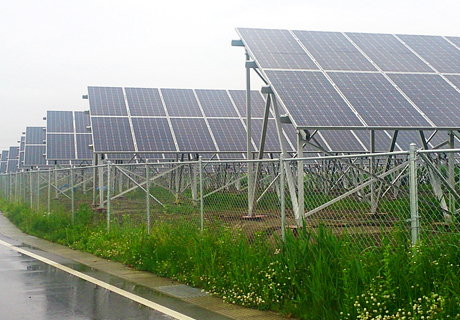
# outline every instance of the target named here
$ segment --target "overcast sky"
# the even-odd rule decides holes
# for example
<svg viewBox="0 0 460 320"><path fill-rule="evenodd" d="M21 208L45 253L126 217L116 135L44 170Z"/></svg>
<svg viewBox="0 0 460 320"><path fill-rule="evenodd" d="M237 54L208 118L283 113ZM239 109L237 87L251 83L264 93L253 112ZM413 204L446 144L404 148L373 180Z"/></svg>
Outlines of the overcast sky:
<svg viewBox="0 0 460 320"><path fill-rule="evenodd" d="M209 0L170 1L66 0L0 0L0 150L15 146L27 126L45 126L46 110L89 110L88 100L82 100L81 96L87 93L87 86L235 89L245 89L244 52L243 48L231 47L231 39L238 39L235 27L248 27L332 31L426 34L460 36L460 0L314 0L233 0L229 1ZM260 89L260 83L255 81L254 88Z"/></svg>

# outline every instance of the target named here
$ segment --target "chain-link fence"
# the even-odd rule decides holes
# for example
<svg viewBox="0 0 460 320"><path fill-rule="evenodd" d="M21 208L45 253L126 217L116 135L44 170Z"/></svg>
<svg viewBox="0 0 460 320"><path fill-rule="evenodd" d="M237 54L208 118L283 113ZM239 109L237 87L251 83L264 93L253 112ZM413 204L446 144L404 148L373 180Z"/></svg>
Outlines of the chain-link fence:
<svg viewBox="0 0 460 320"><path fill-rule="evenodd" d="M421 237L441 237L447 232L460 232L457 216L460 198L458 194L459 172L456 150L414 151L369 155L343 155L294 159L279 159L254 161L204 161L149 163L139 164L108 164L91 167L79 167L11 173L0 176L1 196L11 202L26 203L36 211L47 213L59 210L70 213L73 220L78 219L76 213L83 204L93 209L93 220L106 223L109 229L114 223L122 226L126 223L143 226L148 233L155 223L175 223L180 219L204 229L223 225L237 232L243 232L250 240L256 237L270 241L276 237L283 237L287 231L295 233L304 228L314 231L321 226L329 229L339 236L347 236L366 244L378 244L381 238L395 230L407 230L415 242Z"/></svg>

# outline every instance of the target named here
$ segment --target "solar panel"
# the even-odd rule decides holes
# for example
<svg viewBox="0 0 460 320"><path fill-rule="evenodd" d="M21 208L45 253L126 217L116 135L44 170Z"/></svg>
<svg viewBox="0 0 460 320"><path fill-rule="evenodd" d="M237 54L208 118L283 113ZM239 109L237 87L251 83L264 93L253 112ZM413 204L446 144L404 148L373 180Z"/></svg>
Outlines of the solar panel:
<svg viewBox="0 0 460 320"><path fill-rule="evenodd" d="M390 150L391 142L391 138L382 130L377 130L375 131L374 132L374 148L375 152L387 152ZM371 150L370 145L370 132L366 130L354 130L353 132L358 138L361 142L366 148L369 152Z"/></svg>
<svg viewBox="0 0 460 320"><path fill-rule="evenodd" d="M439 36L404 35L396 35L402 40L411 48L420 55L438 71L442 73L460 73L460 50L459 50L443 38Z"/></svg>
<svg viewBox="0 0 460 320"><path fill-rule="evenodd" d="M257 91L251 91L251 118L255 118L259 117L260 118L264 117L265 103L264 99L261 94ZM230 95L233 101L241 116L244 118L246 117L246 91L242 90L229 90Z"/></svg>
<svg viewBox="0 0 460 320"><path fill-rule="evenodd" d="M459 127L460 123L460 115L459 111L460 101L460 93L452 87L438 75L420 74L389 74L389 76L420 109L424 113L425 113L434 124L439 127Z"/></svg>
<svg viewBox="0 0 460 320"><path fill-rule="evenodd" d="M59 162L69 164L73 160L91 160L92 156L91 151L88 146L91 144L91 134L87 129L90 123L89 114L81 111L48 111L47 114L46 147L46 159L55 163L58 163L55 161L66 161L64 162ZM84 141L89 143L85 146L77 142L77 135L82 136L87 136L84 138L79 138L80 142ZM78 149L82 147L82 151Z"/></svg>
<svg viewBox="0 0 460 320"><path fill-rule="evenodd" d="M267 131L266 142L264 150L266 152L279 152L281 149L279 142L278 133L277 134L276 124L274 119L269 119L267 127ZM259 147L262 129L263 127L263 119L253 119L252 122L253 127L252 134L253 139L258 149ZM293 151L289 144L283 136L285 140L287 151Z"/></svg>
<svg viewBox="0 0 460 320"><path fill-rule="evenodd" d="M306 48L319 63L322 68L326 70L343 70L366 71L375 71L377 70L363 55L344 35L338 32L326 32L304 31L292 31L295 35Z"/></svg>
<svg viewBox="0 0 460 320"><path fill-rule="evenodd" d="M339 131L335 130L322 130L318 133L323 139L328 147L328 151L335 152L358 152L362 153L367 151L360 142L353 134L351 130L343 130Z"/></svg>
<svg viewBox="0 0 460 320"><path fill-rule="evenodd" d="M43 143L43 145L28 145L27 142L25 146L24 161L24 167L41 167L46 166L46 161L45 157L46 147ZM27 140L27 136L26 134L26 138Z"/></svg>
<svg viewBox="0 0 460 320"><path fill-rule="evenodd" d="M93 157L93 152L91 148L88 146L92 145L92 138L91 134L76 134L76 139L77 153L76 160L91 160Z"/></svg>
<svg viewBox="0 0 460 320"><path fill-rule="evenodd" d="M193 90L189 89L160 89L163 96L165 105L168 111L169 116L192 117L201 117L203 116L195 96Z"/></svg>
<svg viewBox="0 0 460 320"><path fill-rule="evenodd" d="M329 75L337 86L351 103L366 123L370 126L375 127L379 126L384 127L411 127L415 126L422 127L429 127L430 123L418 112L413 107L382 74L374 73L349 73L338 72L334 73L329 73Z"/></svg>
<svg viewBox="0 0 460 320"><path fill-rule="evenodd" d="M364 126L359 119L342 98L325 76L320 72L296 71L274 71L268 70L266 72L270 79L279 96L290 113L295 123L299 127L335 127L339 126L344 127L350 126L357 127Z"/></svg>
<svg viewBox="0 0 460 320"><path fill-rule="evenodd" d="M47 111L47 132L57 133L66 132L73 132L73 126L74 128L73 119L73 115L72 111ZM49 120L52 119L52 121Z"/></svg>
<svg viewBox="0 0 460 320"><path fill-rule="evenodd" d="M1 155L0 166L0 173L5 173L7 172L8 154L9 151L7 150L3 150Z"/></svg>
<svg viewBox="0 0 460 320"><path fill-rule="evenodd" d="M167 118L132 118L134 132L138 142L137 144L139 152L146 151L150 151L167 152L176 151L176 149Z"/></svg>
<svg viewBox="0 0 460 320"><path fill-rule="evenodd" d="M158 89L150 88L125 88L126 95L131 115L132 116L166 116L165 112Z"/></svg>
<svg viewBox="0 0 460 320"><path fill-rule="evenodd" d="M91 111L92 115L119 116L127 116L127 111L122 88L116 87L88 87L88 96L91 107Z"/></svg>
<svg viewBox="0 0 460 320"><path fill-rule="evenodd" d="M200 90L196 90L196 94L199 100L206 117L239 117L228 94L226 90L206 90L202 89Z"/></svg>
<svg viewBox="0 0 460 320"><path fill-rule="evenodd" d="M445 38L449 40L448 41L452 42L453 44L459 48L460 48L460 37L456 37L448 36Z"/></svg>
<svg viewBox="0 0 460 320"><path fill-rule="evenodd" d="M46 152L46 156L48 160L64 160L75 159L75 138L73 133L60 134L52 133L47 134Z"/></svg>
<svg viewBox="0 0 460 320"><path fill-rule="evenodd" d="M171 118L172 127L176 137L179 149L179 151L184 152L209 152L216 151L216 147L213 141L210 133L207 127L204 119L200 118Z"/></svg>
<svg viewBox="0 0 460 320"><path fill-rule="evenodd" d="M80 111L74 111L73 114L74 114L75 128L75 132L77 133L81 133L90 134L90 133L87 128L90 124L90 120L89 113Z"/></svg>
<svg viewBox="0 0 460 320"><path fill-rule="evenodd" d="M233 152L242 151L246 150L246 135L246 131L240 119L209 119L209 124L213 133L220 151L223 152ZM232 137L231 139L228 137Z"/></svg>
<svg viewBox="0 0 460 320"><path fill-rule="evenodd" d="M247 47L250 49L258 64L262 68L289 69L310 69L317 70L319 69L288 30L255 29L241 28L237 29Z"/></svg>
<svg viewBox="0 0 460 320"><path fill-rule="evenodd" d="M26 130L26 139L25 141L26 145L29 144L44 144L46 137L45 132L45 128L41 127L27 127Z"/></svg>
<svg viewBox="0 0 460 320"><path fill-rule="evenodd" d="M17 172L19 168L18 169L19 155L19 147L11 147L9 148L8 159L7 168L7 172Z"/></svg>
<svg viewBox="0 0 460 320"><path fill-rule="evenodd" d="M94 146L94 152L99 153L122 152L135 152L134 144L128 117L92 117L91 121Z"/></svg>
<svg viewBox="0 0 460 320"><path fill-rule="evenodd" d="M354 33L346 33L347 36L355 43L359 46L362 51L384 71L391 72L391 71L400 72L434 72L431 68L418 57L408 48L394 36L389 34L376 34Z"/></svg>

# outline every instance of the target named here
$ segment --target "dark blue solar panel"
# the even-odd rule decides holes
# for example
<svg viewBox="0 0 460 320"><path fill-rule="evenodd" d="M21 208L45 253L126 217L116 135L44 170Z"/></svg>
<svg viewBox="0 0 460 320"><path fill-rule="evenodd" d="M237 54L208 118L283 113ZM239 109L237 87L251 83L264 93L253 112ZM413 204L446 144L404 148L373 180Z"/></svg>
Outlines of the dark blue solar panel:
<svg viewBox="0 0 460 320"><path fill-rule="evenodd" d="M401 39L409 46L413 49L437 70L442 73L460 73L460 50L459 50L443 38L439 36L404 35L396 35Z"/></svg>
<svg viewBox="0 0 460 320"><path fill-rule="evenodd" d="M251 117L254 118L260 117L261 119L264 115L265 105L265 101L261 94L257 91L251 91ZM228 90L232 98L234 103L242 117L246 117L246 91L242 90ZM270 113L270 117L272 117L271 115Z"/></svg>
<svg viewBox="0 0 460 320"><path fill-rule="evenodd" d="M355 126L359 127L363 125L357 117L321 72L283 71L272 71L268 70L266 73L270 81L291 115L297 126L302 127L322 127L343 126L341 127Z"/></svg>
<svg viewBox="0 0 460 320"><path fill-rule="evenodd" d="M47 134L46 151L46 158L49 160L68 160L75 159L75 142L73 133L69 134L57 134L50 133Z"/></svg>
<svg viewBox="0 0 460 320"><path fill-rule="evenodd" d="M246 131L240 119L209 119L209 124L213 133L220 151L223 152L236 152L238 151L243 152L246 148Z"/></svg>
<svg viewBox="0 0 460 320"><path fill-rule="evenodd" d="M161 89L161 91L169 116L192 117L201 117L203 116L195 96L193 90L189 89Z"/></svg>
<svg viewBox="0 0 460 320"><path fill-rule="evenodd" d="M329 75L338 87L369 126L409 127L413 127L430 126L429 122L411 105L383 75L378 73L345 73L341 72L333 73L329 73Z"/></svg>
<svg viewBox="0 0 460 320"><path fill-rule="evenodd" d="M162 101L158 91L158 89L150 88L125 88L125 91L131 115L134 116L165 116L165 113Z"/></svg>
<svg viewBox="0 0 460 320"><path fill-rule="evenodd" d="M135 152L134 145L128 118L126 117L92 117L92 132L93 136L94 152Z"/></svg>
<svg viewBox="0 0 460 320"><path fill-rule="evenodd" d="M390 34L376 34L354 33L346 33L360 48L372 60L377 64L379 68L385 71L412 72L433 72L433 70L395 37Z"/></svg>
<svg viewBox="0 0 460 320"><path fill-rule="evenodd" d="M65 132L69 133L74 131L73 118L73 111L47 111L47 133L61 133Z"/></svg>
<svg viewBox="0 0 460 320"><path fill-rule="evenodd" d="M46 146L44 145L27 145L26 143L25 149L24 166L45 166L46 164L45 154L46 150Z"/></svg>
<svg viewBox="0 0 460 320"><path fill-rule="evenodd" d="M458 127L460 123L460 115L459 111L460 101L460 93L458 92L443 79L439 75L416 74L389 74L390 77L405 93L429 118L437 127Z"/></svg>
<svg viewBox="0 0 460 320"><path fill-rule="evenodd" d="M203 118L172 118L171 121L173 128L174 133L176 137L180 152L185 152L216 151L216 148L211 137L211 135L205 122Z"/></svg>
<svg viewBox="0 0 460 320"><path fill-rule="evenodd" d="M204 112L206 117L239 117L228 94L226 90L206 90L202 89L200 90L196 90L196 94Z"/></svg>
<svg viewBox="0 0 460 320"><path fill-rule="evenodd" d="M27 127L26 130L26 138L25 143L28 144L44 144L44 142L46 138L46 133L43 127Z"/></svg>
<svg viewBox="0 0 460 320"><path fill-rule="evenodd" d="M351 42L342 34L338 32L326 32L304 31L293 31L300 41L319 63L322 68L326 70L343 70L366 71L376 71L376 69L359 50L355 48Z"/></svg>
<svg viewBox="0 0 460 320"><path fill-rule="evenodd" d="M351 130L321 130L320 133L325 141L329 147L328 151L335 152L364 152L366 151L359 141L353 134Z"/></svg>
<svg viewBox="0 0 460 320"><path fill-rule="evenodd" d="M167 119L163 118L133 118L132 121L135 135L139 152L146 151L151 152L155 152L176 151L176 149Z"/></svg>
<svg viewBox="0 0 460 320"><path fill-rule="evenodd" d="M19 156L19 147L10 147L9 149L8 158L11 159L17 159Z"/></svg>
<svg viewBox="0 0 460 320"><path fill-rule="evenodd" d="M93 157L93 153L89 146L92 145L92 138L91 134L76 134L77 155L77 160L91 160Z"/></svg>
<svg viewBox="0 0 460 320"><path fill-rule="evenodd" d="M0 173L5 173L7 172L8 156L8 150L3 150L1 155L0 168Z"/></svg>
<svg viewBox="0 0 460 320"><path fill-rule="evenodd" d="M396 142L398 146L399 146L401 150L406 151L410 149L410 145L411 143L415 143L418 147L422 147L419 131L413 131L399 130Z"/></svg>
<svg viewBox="0 0 460 320"><path fill-rule="evenodd" d="M244 42L251 52L258 64L262 68L293 69L318 69L314 62L310 58L307 54L288 30L255 29L241 28L236 29Z"/></svg>
<svg viewBox="0 0 460 320"><path fill-rule="evenodd" d="M115 116L126 116L127 113L124 96L122 88L118 87L88 87L88 95L91 115L96 116L96 115Z"/></svg>
<svg viewBox="0 0 460 320"><path fill-rule="evenodd" d="M90 119L89 114L81 111L76 111L74 112L75 122L75 129L76 133L89 133L87 127L90 126Z"/></svg>

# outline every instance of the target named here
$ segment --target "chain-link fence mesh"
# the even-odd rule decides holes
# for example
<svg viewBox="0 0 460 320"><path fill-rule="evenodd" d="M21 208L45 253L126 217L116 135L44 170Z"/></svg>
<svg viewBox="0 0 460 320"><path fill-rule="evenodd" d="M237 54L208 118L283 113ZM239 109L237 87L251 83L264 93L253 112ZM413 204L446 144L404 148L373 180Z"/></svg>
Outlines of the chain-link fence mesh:
<svg viewBox="0 0 460 320"><path fill-rule="evenodd" d="M149 232L156 223L174 223L181 219L200 228L211 228L215 226L225 226L237 232L243 232L250 240L257 236L268 240L283 236L285 232L297 232L304 227L314 231L323 225L339 236L348 236L365 244L378 244L381 238L396 229L417 232L417 237L442 237L445 233L460 232L457 220L459 171L454 153L422 151L417 153L417 160L413 162L417 183L411 185L409 154L401 152L375 155L356 155L251 161L202 161L131 164L117 164L109 163L101 166L18 172L0 176L2 197L12 202L25 203L37 211L47 213L59 210L70 214L74 220L78 218L78 211L82 205L93 209L93 221L107 223L107 228L115 224L122 226L126 224L142 226ZM411 197L415 200L417 205L411 205Z"/></svg>

